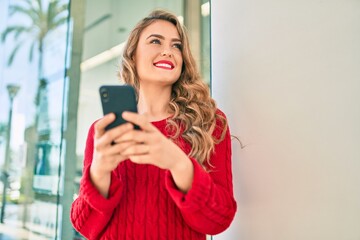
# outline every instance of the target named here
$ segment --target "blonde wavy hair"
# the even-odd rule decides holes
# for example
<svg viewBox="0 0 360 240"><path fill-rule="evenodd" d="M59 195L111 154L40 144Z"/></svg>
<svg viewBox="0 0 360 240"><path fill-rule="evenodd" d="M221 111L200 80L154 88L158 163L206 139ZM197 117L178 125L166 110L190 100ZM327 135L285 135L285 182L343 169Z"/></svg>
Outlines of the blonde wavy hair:
<svg viewBox="0 0 360 240"><path fill-rule="evenodd" d="M124 49L119 72L119 76L125 83L134 87L138 93L140 86L139 80L137 73L135 63L133 59L138 43L141 32L148 26L159 20L164 20L173 24L176 28L182 41L182 46L181 50L183 58L182 72L178 80L173 84L172 88L171 99L169 103L169 108L173 115L167 122L167 126L172 134L171 138L175 140L181 135L192 147L189 156L197 160L203 167L206 162L211 166L209 159L214 150L215 145L224 139L227 127L227 123L226 119L223 115L217 114L217 107L215 101L211 98L208 86L203 82L197 69L195 61L191 53L188 38L184 26L182 26L175 15L169 12L162 10L155 10L137 24L130 34ZM221 124L221 132L220 136L213 135L218 120Z"/></svg>

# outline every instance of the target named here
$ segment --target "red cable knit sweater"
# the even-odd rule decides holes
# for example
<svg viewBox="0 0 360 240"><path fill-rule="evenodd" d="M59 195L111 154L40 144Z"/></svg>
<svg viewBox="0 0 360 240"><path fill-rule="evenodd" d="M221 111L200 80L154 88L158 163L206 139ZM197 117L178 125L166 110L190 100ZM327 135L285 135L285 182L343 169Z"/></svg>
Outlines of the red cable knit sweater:
<svg viewBox="0 0 360 240"><path fill-rule="evenodd" d="M206 240L206 234L216 234L225 230L230 224L236 211L236 203L233 196L232 174L231 167L231 145L229 129L227 130L225 139L215 146L215 151L210 160L212 166L208 172L201 167L196 160L191 159L194 165L194 177L191 189L185 194L178 190L169 171L160 169L151 165L137 165L128 160L121 163L112 173L108 199L106 199L94 188L89 177L89 170L93 154L93 148L94 124L90 128L86 144L83 175L80 185L79 197L73 202L71 210L71 221L76 230L88 239L125 240L131 239L138 240ZM153 123L166 137L166 119ZM180 138L179 145L185 152L189 153L191 146ZM219 122L214 132L215 136L219 136L222 130Z"/></svg>

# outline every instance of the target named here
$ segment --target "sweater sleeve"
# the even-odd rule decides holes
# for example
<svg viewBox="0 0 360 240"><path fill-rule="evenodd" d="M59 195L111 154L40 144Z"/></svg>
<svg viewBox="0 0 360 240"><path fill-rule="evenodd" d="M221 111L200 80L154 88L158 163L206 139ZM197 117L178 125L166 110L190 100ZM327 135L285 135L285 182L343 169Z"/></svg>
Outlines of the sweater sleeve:
<svg viewBox="0 0 360 240"><path fill-rule="evenodd" d="M111 218L114 210L118 203L122 195L123 185L120 178L113 172L111 174L111 181L108 198L104 198L92 184L90 178L90 168L92 160L94 147L94 123L90 128L87 139L84 157L83 175L81 180L78 198L73 202L71 208L70 219L75 229L84 236L89 239L98 239Z"/></svg>
<svg viewBox="0 0 360 240"><path fill-rule="evenodd" d="M169 171L166 172L165 184L170 195L180 210L186 223L195 230L202 233L214 235L224 231L231 223L234 217L237 208L233 193L231 162L231 139L228 127L226 133L224 140L215 145L215 150L211 157L210 162L211 166L208 172L194 159L191 159L194 167L194 176L191 189L185 194L178 190Z"/></svg>

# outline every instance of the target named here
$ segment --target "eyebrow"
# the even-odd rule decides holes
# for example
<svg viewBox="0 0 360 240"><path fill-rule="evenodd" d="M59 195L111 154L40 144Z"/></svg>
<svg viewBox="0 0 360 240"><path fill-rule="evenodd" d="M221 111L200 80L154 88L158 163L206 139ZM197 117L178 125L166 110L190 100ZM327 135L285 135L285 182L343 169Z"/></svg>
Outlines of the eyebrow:
<svg viewBox="0 0 360 240"><path fill-rule="evenodd" d="M156 37L161 39L164 40L165 38L165 37L159 34L153 34L149 35L146 39L148 39L152 37ZM171 39L174 43L174 41L179 42L181 42L181 40L177 38L173 38Z"/></svg>

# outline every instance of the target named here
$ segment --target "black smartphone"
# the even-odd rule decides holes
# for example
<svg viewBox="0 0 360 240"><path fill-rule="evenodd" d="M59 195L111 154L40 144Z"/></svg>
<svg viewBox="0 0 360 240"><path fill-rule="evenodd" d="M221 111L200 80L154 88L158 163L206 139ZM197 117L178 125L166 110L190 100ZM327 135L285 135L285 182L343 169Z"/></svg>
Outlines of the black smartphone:
<svg viewBox="0 0 360 240"><path fill-rule="evenodd" d="M137 102L134 88L128 85L104 85L99 88L99 90L102 106L104 116L105 115L112 112L116 115L116 119L104 129L108 130L117 126L126 122L121 115L125 111L137 112ZM140 129L136 125L135 128Z"/></svg>

